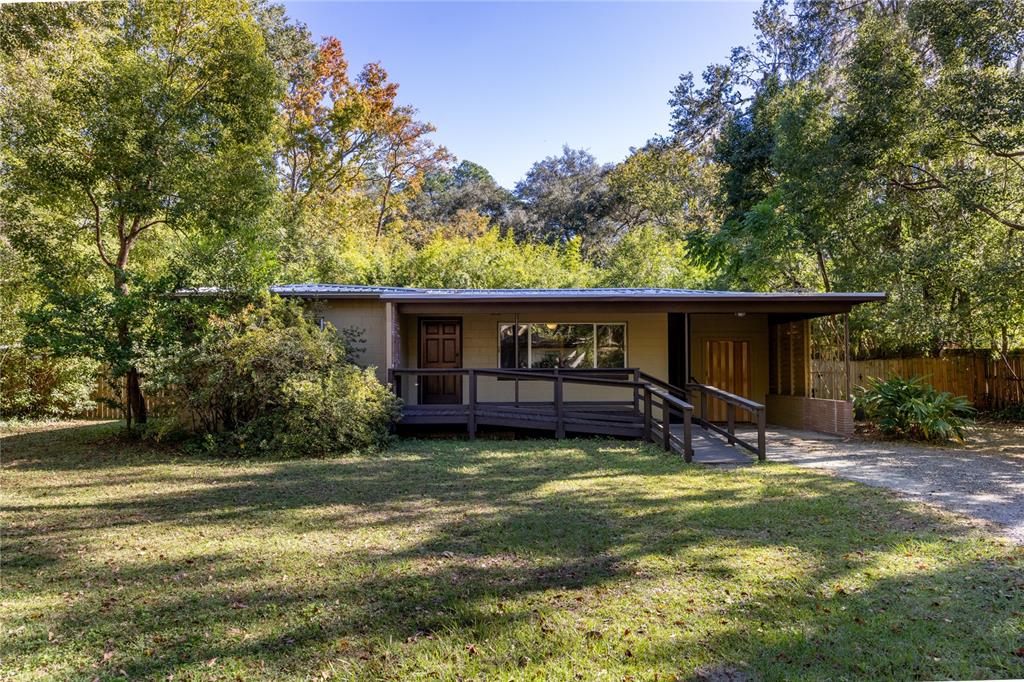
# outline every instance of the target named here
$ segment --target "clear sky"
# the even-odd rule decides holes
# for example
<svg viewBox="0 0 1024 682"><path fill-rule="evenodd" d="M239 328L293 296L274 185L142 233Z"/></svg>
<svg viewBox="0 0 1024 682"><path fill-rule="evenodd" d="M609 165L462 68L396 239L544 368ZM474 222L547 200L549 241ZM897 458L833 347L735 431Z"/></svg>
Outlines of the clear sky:
<svg viewBox="0 0 1024 682"><path fill-rule="evenodd" d="M438 127L434 139L458 157L486 166L500 183L511 188L536 160L559 153L563 144L588 150L602 162L616 162L654 135L667 132L669 117L667 100L681 73L693 71L698 77L708 63L724 61L733 46L752 42L751 18L758 2L556 3L286 2L289 15L308 24L315 37L333 35L341 39L353 72L367 62L379 61L400 85L399 99L420 109L420 117Z"/></svg>

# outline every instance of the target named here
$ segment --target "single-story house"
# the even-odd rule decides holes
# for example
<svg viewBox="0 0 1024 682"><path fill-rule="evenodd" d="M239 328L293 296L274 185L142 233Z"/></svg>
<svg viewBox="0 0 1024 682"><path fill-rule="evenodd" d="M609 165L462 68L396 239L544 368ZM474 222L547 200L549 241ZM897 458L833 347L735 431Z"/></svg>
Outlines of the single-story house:
<svg viewBox="0 0 1024 682"><path fill-rule="evenodd" d="M827 315L846 315L854 305L885 300L885 293L744 292L649 288L536 289L433 289L325 284L297 284L272 287L274 294L306 300L316 315L337 328L357 328L366 342L356 361L375 368L381 381L390 382L404 402L403 424L469 424L470 432L489 423L503 427L550 427L557 432L614 433L619 426L647 436L657 432L644 427L644 400L665 406L665 419L673 424L683 418L684 403L693 410L689 417L709 425L762 420L775 424L842 434L852 432L852 406L848 400L824 400L811 396L809 319ZM647 405L647 427L656 420Z"/></svg>

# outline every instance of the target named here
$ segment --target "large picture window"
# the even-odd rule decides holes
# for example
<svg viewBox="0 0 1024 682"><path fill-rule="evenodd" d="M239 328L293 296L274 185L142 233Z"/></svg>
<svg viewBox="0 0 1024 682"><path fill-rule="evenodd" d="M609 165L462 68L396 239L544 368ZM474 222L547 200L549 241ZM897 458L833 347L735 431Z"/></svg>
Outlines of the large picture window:
<svg viewBox="0 0 1024 682"><path fill-rule="evenodd" d="M499 367L505 369L528 368L624 368L626 364L626 325L622 323L552 323L503 323L499 325Z"/></svg>

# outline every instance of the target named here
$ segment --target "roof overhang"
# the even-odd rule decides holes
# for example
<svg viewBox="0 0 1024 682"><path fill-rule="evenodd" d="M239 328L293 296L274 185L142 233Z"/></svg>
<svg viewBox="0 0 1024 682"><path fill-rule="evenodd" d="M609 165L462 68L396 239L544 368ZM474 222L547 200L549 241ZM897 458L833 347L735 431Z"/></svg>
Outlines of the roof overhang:
<svg viewBox="0 0 1024 682"><path fill-rule="evenodd" d="M547 313L555 311L594 312L627 311L633 313L701 313L766 314L788 316L791 320L849 312L856 303L848 302L802 301L796 302L762 301L745 302L733 301L562 301L539 302L463 302L458 304L450 301L426 302L396 302L397 309L400 314L443 315L481 313L499 314L504 313Z"/></svg>
<svg viewBox="0 0 1024 682"><path fill-rule="evenodd" d="M634 312L722 313L762 313L793 319L848 312L855 305L886 300L885 292L753 292L634 288L552 289L428 289L307 284L274 286L271 290L281 296L317 300L379 300L396 304L399 312L411 314L451 314L456 312L523 313L563 310L570 305L574 311L604 311L626 308Z"/></svg>

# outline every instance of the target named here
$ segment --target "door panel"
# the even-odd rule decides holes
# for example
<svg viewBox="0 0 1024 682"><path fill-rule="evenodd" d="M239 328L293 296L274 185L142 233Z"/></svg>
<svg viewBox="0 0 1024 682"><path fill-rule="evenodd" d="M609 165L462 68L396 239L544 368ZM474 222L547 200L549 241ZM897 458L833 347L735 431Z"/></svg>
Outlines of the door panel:
<svg viewBox="0 0 1024 682"><path fill-rule="evenodd" d="M751 375L749 341L730 339L715 339L705 341L704 355L705 383L745 398L751 398ZM710 398L708 402L709 421L727 421L726 403L718 399ZM737 422L753 420L748 410L736 408L735 418Z"/></svg>
<svg viewBox="0 0 1024 682"><path fill-rule="evenodd" d="M461 368L461 344L462 340L461 321L457 319L439 320L422 319L420 323L420 368ZM462 404L462 376L421 376L419 400L421 404Z"/></svg>

